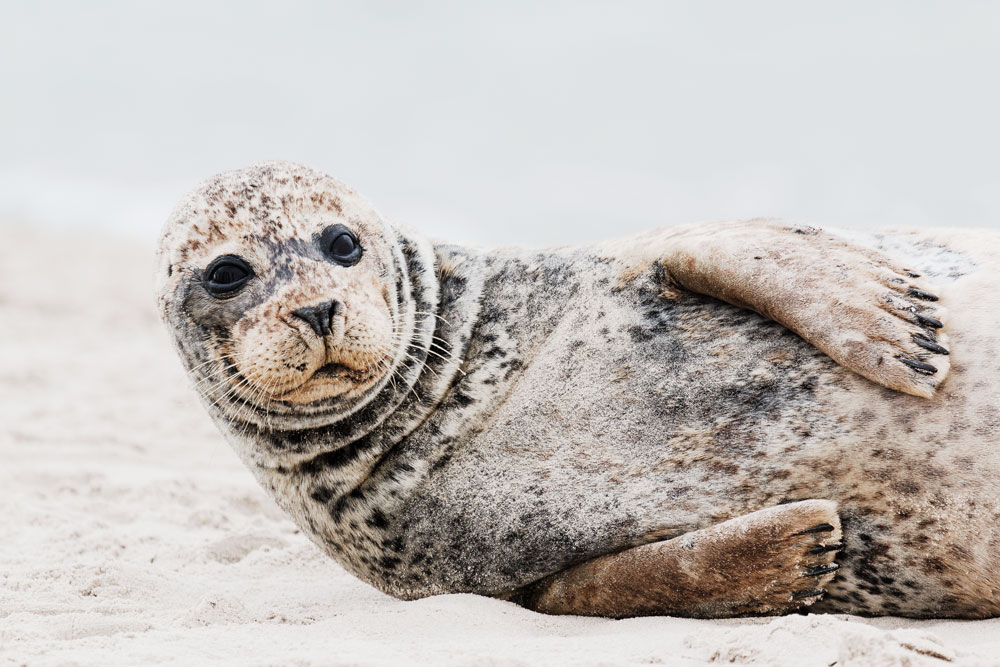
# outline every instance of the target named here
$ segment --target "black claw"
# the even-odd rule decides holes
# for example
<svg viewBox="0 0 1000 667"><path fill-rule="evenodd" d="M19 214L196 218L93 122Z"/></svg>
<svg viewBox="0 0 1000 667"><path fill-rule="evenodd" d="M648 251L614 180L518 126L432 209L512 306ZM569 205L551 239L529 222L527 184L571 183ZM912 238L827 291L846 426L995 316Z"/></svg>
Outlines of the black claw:
<svg viewBox="0 0 1000 667"><path fill-rule="evenodd" d="M916 313L915 316L920 324L934 329L938 329L944 326L942 322L932 317Z"/></svg>
<svg viewBox="0 0 1000 667"><path fill-rule="evenodd" d="M928 301L937 301L940 299L935 295L930 293L916 288L912 288L908 291L908 295L917 298Z"/></svg>
<svg viewBox="0 0 1000 667"><path fill-rule="evenodd" d="M814 555L831 552L832 551L838 551L844 548L845 544L842 542L837 543L829 545L821 545L814 547L807 552Z"/></svg>
<svg viewBox="0 0 1000 667"><path fill-rule="evenodd" d="M817 567L806 571L803 575L807 577L816 576L820 576L838 570L841 565L834 563L829 565Z"/></svg>
<svg viewBox="0 0 1000 667"><path fill-rule="evenodd" d="M907 275L911 277L916 278L920 277L920 274L909 270L904 270L903 272Z"/></svg>
<svg viewBox="0 0 1000 667"><path fill-rule="evenodd" d="M913 338L914 342L920 346L934 353L944 355L949 355L949 351L945 348L929 340L914 335Z"/></svg>
<svg viewBox="0 0 1000 667"><path fill-rule="evenodd" d="M822 532L831 532L835 529L833 525L826 523L822 523L809 528L802 531L794 534L794 536L804 535Z"/></svg>
<svg viewBox="0 0 1000 667"><path fill-rule="evenodd" d="M792 593L791 598L793 600L800 600L806 598L820 596L824 595L825 591L822 589L809 589Z"/></svg>
<svg viewBox="0 0 1000 667"><path fill-rule="evenodd" d="M921 361L913 360L901 357L897 358L906 365L921 373L930 375L936 373L938 369L932 365Z"/></svg>

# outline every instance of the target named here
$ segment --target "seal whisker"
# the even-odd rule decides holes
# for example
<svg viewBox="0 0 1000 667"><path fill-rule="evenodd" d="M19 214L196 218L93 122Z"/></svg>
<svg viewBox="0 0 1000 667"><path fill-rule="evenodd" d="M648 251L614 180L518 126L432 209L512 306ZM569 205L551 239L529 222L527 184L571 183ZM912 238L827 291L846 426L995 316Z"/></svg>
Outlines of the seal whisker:
<svg viewBox="0 0 1000 667"><path fill-rule="evenodd" d="M197 379L195 371L208 365L222 361L235 358L234 355L223 355L220 358L207 361L188 371L187 374L193 383L194 387L197 388L206 381L214 379L214 375L206 375Z"/></svg>
<svg viewBox="0 0 1000 667"><path fill-rule="evenodd" d="M433 345L426 347L425 350L426 352L435 356L446 363L450 363L456 360L456 356L453 352L448 356L446 356L440 352L438 352L433 349ZM465 376L465 372L460 369L457 370Z"/></svg>
<svg viewBox="0 0 1000 667"><path fill-rule="evenodd" d="M186 372L191 373L201 368L210 364L217 363L219 360L219 358L211 358L187 370ZM227 358L235 355L224 353L218 356L221 358Z"/></svg>
<svg viewBox="0 0 1000 667"><path fill-rule="evenodd" d="M434 345L432 343L430 346L423 348L426 354L437 357L446 363L451 363L457 358L454 352L450 352L450 356L446 356L440 352L438 352L433 349ZM401 353L403 358L407 358L415 362L420 363L420 361L408 352L404 348ZM427 366L427 369L436 375L440 375L433 369ZM458 367L458 372L465 376L465 371Z"/></svg>
<svg viewBox="0 0 1000 667"><path fill-rule="evenodd" d="M229 400L235 395L239 400L239 393L241 389L250 385L250 379L243 378L240 382L232 386L225 392L223 394L212 401L212 406L221 407L222 401ZM224 384L224 382L219 384Z"/></svg>
<svg viewBox="0 0 1000 667"><path fill-rule="evenodd" d="M239 419L244 422L244 426L240 434L239 438L244 438L252 423L249 416L253 410L252 406L256 406L260 398L263 394L265 386L271 386L276 379L273 377L270 382L263 384L253 382L249 393L243 398L242 403L238 408Z"/></svg>
<svg viewBox="0 0 1000 667"><path fill-rule="evenodd" d="M251 387L255 384L249 374L239 374L240 381L233 385L221 396L212 401L212 405L216 406L220 406L222 401L227 399L234 395L238 396L242 395L242 390L247 387ZM230 378L222 378L213 388L213 390L230 382ZM255 370L252 366L250 370Z"/></svg>
<svg viewBox="0 0 1000 667"><path fill-rule="evenodd" d="M248 418L249 414L252 410L251 406L257 404L260 396L263 396L263 386L258 385L258 388L252 392L248 398L244 400L244 410L242 413L242 417L245 424L240 437L244 437L251 426L251 420ZM265 424L267 420L265 416Z"/></svg>
<svg viewBox="0 0 1000 667"><path fill-rule="evenodd" d="M410 360L416 363L420 364L426 362L421 362L418 358L408 353L404 352L402 358ZM430 367L431 366L424 365L424 369L430 372L437 377L441 377L438 371Z"/></svg>
<svg viewBox="0 0 1000 667"><path fill-rule="evenodd" d="M234 384L233 384L230 377L223 377L217 381L213 386L201 389L207 397L211 397L212 393L224 386L230 387L222 396L214 400L220 400L225 397L230 393L238 390L240 386L250 381L247 378L241 377L239 382Z"/></svg>
<svg viewBox="0 0 1000 667"><path fill-rule="evenodd" d="M414 311L414 315L422 316L435 317L442 323L451 326L448 320L440 314L428 311Z"/></svg>

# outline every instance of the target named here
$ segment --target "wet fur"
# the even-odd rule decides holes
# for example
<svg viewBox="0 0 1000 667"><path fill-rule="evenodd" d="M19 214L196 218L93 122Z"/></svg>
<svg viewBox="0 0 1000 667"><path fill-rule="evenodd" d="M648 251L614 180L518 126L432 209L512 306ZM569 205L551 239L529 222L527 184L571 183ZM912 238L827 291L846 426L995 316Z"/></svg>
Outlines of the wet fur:
<svg viewBox="0 0 1000 667"><path fill-rule="evenodd" d="M398 313L433 310L440 318L414 318L408 355L394 379L341 409L351 417L327 424L320 413L300 417L291 408L276 423L236 421L223 407L208 405L211 414L265 488L317 544L357 576L392 595L408 599L453 591L502 596L570 566L631 546L673 538L776 505L814 498L838 502L845 543L840 570L816 609L851 613L976 617L998 615L1000 488L1000 398L1000 302L996 290L1000 235L982 231L845 232L852 240L893 255L937 282L950 313L951 375L931 400L896 393L850 372L779 324L720 301L675 287L655 260L637 267L644 241L543 250L479 249L426 243L416 234L384 224L393 249L384 280L396 280ZM189 206L168 227L159 271L161 307L188 369L206 361L205 346L227 323L203 324L187 315L174 295L194 288L173 276L199 252L262 223L239 219L178 238L185 216L206 215ZM257 207L260 220L267 217L258 195L250 193L235 208ZM224 212L227 197L206 195L204 208ZM631 272L623 281L622 258L630 259Z"/></svg>

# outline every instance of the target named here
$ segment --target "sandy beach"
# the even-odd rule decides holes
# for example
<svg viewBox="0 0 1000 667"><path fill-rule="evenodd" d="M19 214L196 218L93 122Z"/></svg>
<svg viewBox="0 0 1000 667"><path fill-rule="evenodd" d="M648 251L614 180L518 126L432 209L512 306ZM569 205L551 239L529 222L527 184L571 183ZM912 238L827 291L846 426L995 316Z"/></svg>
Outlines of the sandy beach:
<svg viewBox="0 0 1000 667"><path fill-rule="evenodd" d="M692 665L715 663L779 665L1000 665L1000 621L918 621L813 615L722 622L660 617L620 620L541 616L508 603L467 595L443 596L408 603L389 598L353 578L315 548L262 492L200 408L155 314L152 301L152 248L120 240L52 229L40 232L0 226L0 510L0 665L246 664L251 665Z"/></svg>

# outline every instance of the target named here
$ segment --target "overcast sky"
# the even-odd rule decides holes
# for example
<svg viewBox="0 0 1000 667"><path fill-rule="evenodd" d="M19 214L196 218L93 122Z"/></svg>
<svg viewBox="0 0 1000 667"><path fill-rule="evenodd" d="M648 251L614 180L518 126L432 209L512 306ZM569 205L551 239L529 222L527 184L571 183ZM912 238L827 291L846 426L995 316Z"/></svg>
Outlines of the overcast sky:
<svg viewBox="0 0 1000 667"><path fill-rule="evenodd" d="M537 243L589 240L679 222L766 215L839 225L1000 225L1000 4L965 2L623 2L589 3L237 2L172 2L3 2L0 18L0 218L37 224L109 227L152 240L178 196L211 173L270 158L292 159L326 170L358 188L386 215L448 240Z"/></svg>

